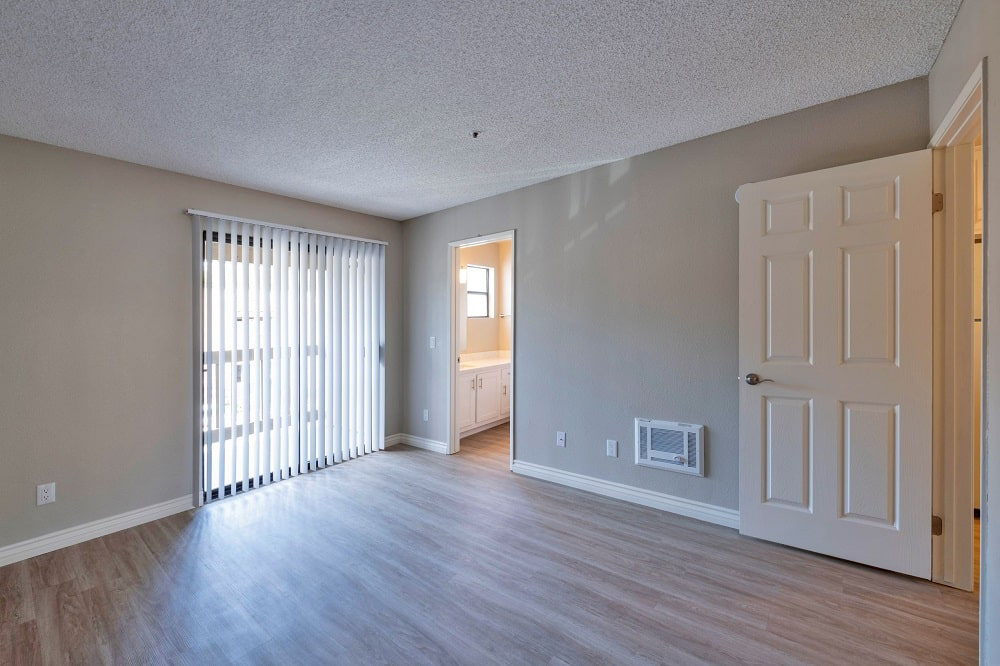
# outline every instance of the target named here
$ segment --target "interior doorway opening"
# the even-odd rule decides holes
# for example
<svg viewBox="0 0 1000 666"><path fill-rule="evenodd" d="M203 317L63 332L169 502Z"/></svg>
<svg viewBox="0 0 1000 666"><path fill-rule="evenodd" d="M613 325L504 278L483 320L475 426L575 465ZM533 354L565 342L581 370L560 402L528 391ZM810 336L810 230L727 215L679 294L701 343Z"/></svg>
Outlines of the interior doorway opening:
<svg viewBox="0 0 1000 666"><path fill-rule="evenodd" d="M509 442L509 465L513 463L514 441L515 252L514 231L508 231L450 243L451 326L450 383L450 418L448 452L454 454L461 450L463 438L478 436L488 432L506 437Z"/></svg>
<svg viewBox="0 0 1000 666"><path fill-rule="evenodd" d="M932 544L934 581L969 591L978 590L980 568L979 547L982 459L985 446L983 422L985 315L984 247L987 242L983 190L983 85L981 64L969 79L930 142L934 152L934 186L935 197L934 248L935 293L933 495L934 534Z"/></svg>

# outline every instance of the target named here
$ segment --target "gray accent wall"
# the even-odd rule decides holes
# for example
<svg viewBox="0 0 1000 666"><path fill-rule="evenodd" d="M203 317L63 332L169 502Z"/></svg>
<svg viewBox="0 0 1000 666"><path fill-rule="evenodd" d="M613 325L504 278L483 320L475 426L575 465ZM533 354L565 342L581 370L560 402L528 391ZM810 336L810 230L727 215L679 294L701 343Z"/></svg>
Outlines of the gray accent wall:
<svg viewBox="0 0 1000 666"><path fill-rule="evenodd" d="M401 309L402 245L401 223L0 135L0 378L0 547L73 526L192 494L194 477L192 343L192 246L190 220L183 210L193 208L387 241L387 434L397 433L401 422L402 370ZM57 482L56 504L35 506L35 485L52 481Z"/></svg>
<svg viewBox="0 0 1000 666"><path fill-rule="evenodd" d="M981 648L980 663L985 664L1000 664L1000 525L993 521L1000 521L1000 492L989 493L991 487L1000 485L1000 458L996 433L1000 423L1000 386L996 383L1000 373L1000 299L994 296L1000 293L1000 243L991 240L1000 236L1000 217L990 214L991 202L1000 201L1000 2L996 0L964 0L929 76L929 131L934 132L946 115L978 63L986 57L984 96L986 111L984 126L984 234L986 301L984 320L985 366L983 375L985 403L983 415L984 437L982 468L983 516L981 523Z"/></svg>
<svg viewBox="0 0 1000 666"><path fill-rule="evenodd" d="M916 79L624 160L404 222L404 356L406 385L402 415L403 432L437 441L447 441L447 394L449 361L448 242L515 228L515 459L730 508L738 507L738 206L733 193L742 184L925 148L929 139L927 79ZM706 478L698 478L634 465L632 420L637 416L705 424L707 431ZM605 456L605 439L621 442L617 460ZM567 448L555 447L555 431L567 431ZM432 334L444 343L431 350L426 343ZM430 422L422 422L422 409L430 409Z"/></svg>

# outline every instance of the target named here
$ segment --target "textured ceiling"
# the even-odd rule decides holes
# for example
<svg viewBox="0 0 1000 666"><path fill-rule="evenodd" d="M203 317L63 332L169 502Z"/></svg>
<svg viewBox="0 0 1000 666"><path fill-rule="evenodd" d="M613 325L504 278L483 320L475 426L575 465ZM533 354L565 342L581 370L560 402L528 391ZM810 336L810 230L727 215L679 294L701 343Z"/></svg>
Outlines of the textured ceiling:
<svg viewBox="0 0 1000 666"><path fill-rule="evenodd" d="M928 74L961 0L617 0L581 2L541 0L407 0L194 2L138 0L2 0L0 12L0 132L198 176L399 219L412 217L808 106Z"/></svg>

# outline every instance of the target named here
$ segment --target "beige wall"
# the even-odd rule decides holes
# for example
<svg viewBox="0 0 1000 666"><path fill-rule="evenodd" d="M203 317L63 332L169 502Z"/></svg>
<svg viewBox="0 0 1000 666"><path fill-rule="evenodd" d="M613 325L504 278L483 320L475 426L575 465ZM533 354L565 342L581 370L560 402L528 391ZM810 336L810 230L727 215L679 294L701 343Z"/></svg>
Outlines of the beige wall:
<svg viewBox="0 0 1000 666"><path fill-rule="evenodd" d="M498 320L495 309L492 317L484 318L467 318L466 322L467 328L466 346L463 352L478 352L493 351L498 349ZM460 265L476 265L494 268L496 280L496 270L499 266L498 249L496 243L491 243L470 247L460 248L459 253Z"/></svg>
<svg viewBox="0 0 1000 666"><path fill-rule="evenodd" d="M1000 243L990 241L1000 235L1000 218L990 214L990 202L1000 201L1000 3L996 0L964 0L929 77L929 131L935 131L978 63L987 57L984 98L986 105L984 128L984 236L986 299L984 318L984 334L986 350L985 373L985 400L982 490L985 497L982 526L981 615L982 664L1000 664L1000 526L991 525L990 516L1000 516L1000 493L989 493L991 486L1000 485L1000 456L996 452L995 424L1000 424L1000 387L996 380L1000 375L1000 321L1000 273Z"/></svg>
<svg viewBox="0 0 1000 666"><path fill-rule="evenodd" d="M401 374L401 224L395 222L9 137L0 137L0 408L0 546L193 493L192 246L188 207L389 241L387 256L387 434L397 433L400 424ZM57 483L57 503L35 507L35 484L52 481Z"/></svg>
<svg viewBox="0 0 1000 666"><path fill-rule="evenodd" d="M500 314L510 314L512 293L511 270L511 241L499 241L459 249L459 260L462 267L469 264L494 268L494 307L493 316L488 318L467 318L467 337L464 352L482 352L502 350L510 350L511 330L512 317L501 317Z"/></svg>
<svg viewBox="0 0 1000 666"><path fill-rule="evenodd" d="M927 81L921 78L613 163L423 217L404 223L405 270L404 293L407 385L402 426L405 432L438 441L447 440L448 350L449 321L448 242L516 228L515 455L516 459L731 508L738 504L738 278L738 208L733 195L740 184L925 148L928 140ZM707 426L707 477L702 479L634 465L630 452L635 416L703 423ZM605 439L618 439L622 453L617 459L605 456ZM567 431L567 448L554 447L555 431ZM425 343L431 334L443 342L431 351ZM433 418L423 423L420 411L426 407Z"/></svg>
<svg viewBox="0 0 1000 666"><path fill-rule="evenodd" d="M513 293L511 241L506 240L497 242L499 264L497 286L497 310L499 319L498 326L498 349L507 351L511 350L513 316L512 318Z"/></svg>

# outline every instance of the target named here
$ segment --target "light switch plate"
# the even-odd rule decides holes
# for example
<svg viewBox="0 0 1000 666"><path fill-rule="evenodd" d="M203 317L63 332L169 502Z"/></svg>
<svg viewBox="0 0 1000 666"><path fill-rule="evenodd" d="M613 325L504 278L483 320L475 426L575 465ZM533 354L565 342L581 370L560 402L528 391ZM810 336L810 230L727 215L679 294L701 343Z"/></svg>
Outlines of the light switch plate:
<svg viewBox="0 0 1000 666"><path fill-rule="evenodd" d="M429 348L431 349L435 349L436 347L436 337L434 336L430 336L429 341Z"/></svg>
<svg viewBox="0 0 1000 666"><path fill-rule="evenodd" d="M608 439L606 442L606 456L611 457L618 458L618 443L616 440Z"/></svg>
<svg viewBox="0 0 1000 666"><path fill-rule="evenodd" d="M557 435L556 440L556 447L566 447L566 433L562 431L558 431L556 435Z"/></svg>
<svg viewBox="0 0 1000 666"><path fill-rule="evenodd" d="M424 408L423 413L423 421L425 422L429 421L429 410Z"/></svg>

